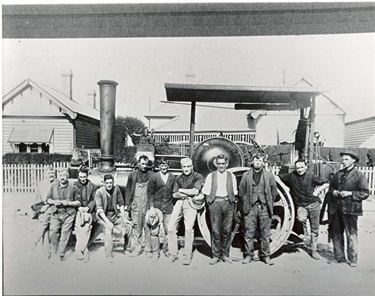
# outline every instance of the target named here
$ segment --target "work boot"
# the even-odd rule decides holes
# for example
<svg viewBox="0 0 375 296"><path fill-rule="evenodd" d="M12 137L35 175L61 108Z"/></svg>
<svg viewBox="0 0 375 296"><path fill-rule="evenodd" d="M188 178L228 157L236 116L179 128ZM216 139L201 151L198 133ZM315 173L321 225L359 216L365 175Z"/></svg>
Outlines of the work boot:
<svg viewBox="0 0 375 296"><path fill-rule="evenodd" d="M77 250L76 253L76 260L83 260L84 258L84 252Z"/></svg>
<svg viewBox="0 0 375 296"><path fill-rule="evenodd" d="M253 262L253 258L249 256L246 256L244 260L243 259L242 264L248 264L252 262Z"/></svg>
<svg viewBox="0 0 375 296"><path fill-rule="evenodd" d="M172 263L178 260L178 257L176 256L171 255L167 258L169 258L169 262Z"/></svg>
<svg viewBox="0 0 375 296"><path fill-rule="evenodd" d="M224 257L222 258L224 263L229 263L229 264L233 263L233 260L226 256L222 256Z"/></svg>
<svg viewBox="0 0 375 296"><path fill-rule="evenodd" d="M274 264L271 260L269 256L267 256L263 258L264 263L271 266L272 265Z"/></svg>
<svg viewBox="0 0 375 296"><path fill-rule="evenodd" d="M84 252L84 257L82 261L83 263L87 263L89 260L89 252L87 248L86 248Z"/></svg>
<svg viewBox="0 0 375 296"><path fill-rule="evenodd" d="M160 254L158 253L154 253L152 259L153 262L159 261L158 260L160 256Z"/></svg>
<svg viewBox="0 0 375 296"><path fill-rule="evenodd" d="M329 260L328 259L327 264L339 264L345 262L345 260L338 260L335 258Z"/></svg>
<svg viewBox="0 0 375 296"><path fill-rule="evenodd" d="M183 260L183 265L190 265L191 263L191 257L187 256L185 256Z"/></svg>
<svg viewBox="0 0 375 296"><path fill-rule="evenodd" d="M317 260L321 259L320 258L318 254L317 251L312 251L311 256L313 259Z"/></svg>
<svg viewBox="0 0 375 296"><path fill-rule="evenodd" d="M209 263L210 265L214 265L218 263L219 263L220 260L218 259L220 258L215 257L211 258L211 259Z"/></svg>

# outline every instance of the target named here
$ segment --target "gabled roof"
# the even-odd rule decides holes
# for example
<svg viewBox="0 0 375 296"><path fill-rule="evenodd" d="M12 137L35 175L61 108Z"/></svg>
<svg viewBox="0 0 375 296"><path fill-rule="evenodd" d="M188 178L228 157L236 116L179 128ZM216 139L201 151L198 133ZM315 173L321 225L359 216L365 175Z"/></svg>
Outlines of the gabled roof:
<svg viewBox="0 0 375 296"><path fill-rule="evenodd" d="M2 101L3 106L8 103L8 102L26 89L31 87L37 90L44 95L61 109L61 112L67 114L73 119L77 118L77 113L100 121L100 112L88 105L82 105L76 101L72 100L67 97L59 90L50 86L45 85L41 83L36 83L30 79L26 79L7 94L3 96Z"/></svg>
<svg viewBox="0 0 375 296"><path fill-rule="evenodd" d="M321 93L321 95L333 104L336 108L340 109L343 113L345 115L347 114L345 110L336 102L331 98L326 95L325 93ZM305 77L302 77L301 79L296 82L293 86L296 86L302 83L304 83L310 86L311 87L316 87L318 86L314 83L310 82L311 81L310 77L308 81Z"/></svg>

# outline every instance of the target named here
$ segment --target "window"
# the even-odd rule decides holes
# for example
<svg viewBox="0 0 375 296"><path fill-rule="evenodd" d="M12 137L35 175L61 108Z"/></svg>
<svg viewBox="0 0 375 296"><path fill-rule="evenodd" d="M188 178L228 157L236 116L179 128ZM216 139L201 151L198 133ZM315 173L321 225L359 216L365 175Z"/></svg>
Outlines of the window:
<svg viewBox="0 0 375 296"><path fill-rule="evenodd" d="M20 153L25 152L27 152L27 145L23 143L20 143L19 146L19 151Z"/></svg>
<svg viewBox="0 0 375 296"><path fill-rule="evenodd" d="M38 153L38 146L40 146L36 143L33 143L30 147L30 152L33 153Z"/></svg>

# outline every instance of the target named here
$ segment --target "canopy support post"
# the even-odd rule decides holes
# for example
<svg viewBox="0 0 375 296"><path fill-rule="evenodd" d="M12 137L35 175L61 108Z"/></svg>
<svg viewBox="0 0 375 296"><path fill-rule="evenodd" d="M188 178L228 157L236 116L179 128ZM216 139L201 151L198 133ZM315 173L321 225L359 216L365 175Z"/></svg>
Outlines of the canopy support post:
<svg viewBox="0 0 375 296"><path fill-rule="evenodd" d="M195 117L196 107L196 103L197 102L193 101L191 103L191 110L190 127L190 158L194 157L193 156L194 146L194 141L195 123Z"/></svg>

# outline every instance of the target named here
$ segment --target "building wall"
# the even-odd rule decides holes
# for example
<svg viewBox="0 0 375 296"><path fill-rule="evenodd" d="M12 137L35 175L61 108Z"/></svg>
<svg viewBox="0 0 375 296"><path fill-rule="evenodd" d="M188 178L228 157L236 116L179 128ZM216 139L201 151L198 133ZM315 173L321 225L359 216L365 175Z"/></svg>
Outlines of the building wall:
<svg viewBox="0 0 375 296"><path fill-rule="evenodd" d="M50 149L50 153L59 153L68 154L72 153L73 141L73 127L71 123L63 116L57 117L50 117L44 116L46 117L10 116L3 116L2 121L3 126L2 133L2 153L4 154L9 152L13 152L11 145L7 142L14 126L36 126L34 127L43 126L49 126L54 128L53 137L53 143Z"/></svg>
<svg viewBox="0 0 375 296"><path fill-rule="evenodd" d="M346 123L345 130L345 146L348 147L354 147L352 148L358 147L368 139L375 134L375 115L374 117L366 118L364 119Z"/></svg>
<svg viewBox="0 0 375 296"><path fill-rule="evenodd" d="M100 149L100 138L99 133L100 125L100 121L91 119L80 115L79 114L75 121L76 135L76 147L81 149L84 145L84 149Z"/></svg>
<svg viewBox="0 0 375 296"><path fill-rule="evenodd" d="M277 145L277 134L279 134L279 141L294 142L295 136L295 132L297 128L299 118L299 114L297 112L294 114L285 114L281 113L279 114L275 113L264 116L260 119L257 125L256 139L259 144L264 145ZM344 115L322 114L324 115L317 115L315 119L315 131L319 132L321 136L319 140L323 142L325 147L343 147L344 143L345 124L344 123Z"/></svg>

